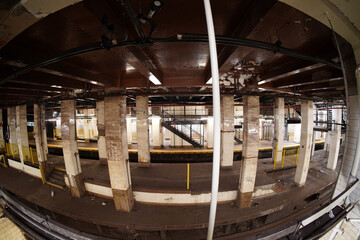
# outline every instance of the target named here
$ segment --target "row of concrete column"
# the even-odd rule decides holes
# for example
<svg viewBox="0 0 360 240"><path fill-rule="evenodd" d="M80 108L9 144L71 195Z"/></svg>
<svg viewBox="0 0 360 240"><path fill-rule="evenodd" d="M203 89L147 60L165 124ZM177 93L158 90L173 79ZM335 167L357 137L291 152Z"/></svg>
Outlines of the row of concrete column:
<svg viewBox="0 0 360 240"><path fill-rule="evenodd" d="M110 180L116 209L123 211L131 211L134 203L131 184L126 123L126 96L113 96L97 102L97 124L99 135L98 143L100 164L108 164ZM243 96L244 112L242 163L240 173L237 204L241 207L246 207L250 205L255 185L258 158L259 140L259 117L260 109L258 96ZM76 197L81 197L85 191L76 139L76 111L75 100L64 100L61 104L61 125L63 152L66 171L72 195ZM302 100L301 107L302 116L301 127L301 138L298 162L294 182L299 186L305 185L310 159L313 136L313 102L308 100ZM221 165L223 169L233 168L234 137L234 97L226 94L222 97L221 156ZM136 103L138 146L138 158L139 166L150 167L150 153L148 125L148 96L138 96ZM17 144L20 157L23 164L25 158L29 156L28 148L22 148L28 144L26 121L26 105L8 109L8 120L10 131L10 143ZM48 170L46 163L47 157L47 147L45 123L45 111L43 106L35 104L34 109L35 139L39 163L43 176L47 176ZM275 137L277 141L273 156L278 153L280 161L283 146L284 126L284 99L280 98L276 100L275 117ZM330 147L328 167L332 169L336 169L336 160L338 152L338 143L340 139L340 126L338 126L330 134L334 140L329 143L335 147ZM153 119L153 128L161 128L160 116L158 120ZM338 117L341 122L341 111L338 112Z"/></svg>

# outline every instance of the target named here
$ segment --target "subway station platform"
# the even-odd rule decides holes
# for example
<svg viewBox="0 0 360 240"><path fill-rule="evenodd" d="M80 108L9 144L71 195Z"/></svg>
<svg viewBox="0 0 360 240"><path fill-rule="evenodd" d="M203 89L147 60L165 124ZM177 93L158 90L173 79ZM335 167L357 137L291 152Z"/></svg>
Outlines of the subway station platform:
<svg viewBox="0 0 360 240"><path fill-rule="evenodd" d="M205 237L208 220L209 204L178 204L169 199L164 199L157 204L141 201L144 193L160 195L165 192L170 199L176 194L186 193L192 196L199 196L210 191L211 181L211 163L196 163L190 164L190 181L189 190L186 189L186 163L165 164L161 163L152 164L150 168L139 168L136 163L131 163L131 177L133 190L135 198L135 206L132 212L126 213L115 211L113 202L109 197L97 195L89 192L83 197L79 199L72 197L69 190L63 190L47 185L43 185L41 180L14 169L0 167L0 181L5 189L33 208L55 220L82 231L102 236L114 238L139 239L156 239L166 232L166 239L193 239L200 239ZM310 168L305 187L296 187L293 182L296 168L282 169L278 171L272 171L273 165L270 158L259 159L258 164L256 183L256 188L251 206L247 208L237 208L232 201L224 201L219 204L217 214L215 236L222 236L224 231L228 231L236 236L241 238L255 234L260 234L268 229L286 224L298 217L302 217L314 211L329 200L333 191L338 171L331 171L326 168L325 150L317 150L310 163ZM97 160L80 159L81 165L85 183L97 184L103 186L110 186L107 166L101 166ZM221 170L219 192L236 190L238 186L241 162L235 162L232 170ZM50 155L48 160L50 164L59 168L64 167L62 157ZM248 224L256 224L260 227L247 231ZM132 231L136 229L136 237Z"/></svg>
<svg viewBox="0 0 360 240"><path fill-rule="evenodd" d="M188 163L211 162L212 158L213 149L206 148L186 147L171 147L166 143L165 146L161 148L156 148L150 147L151 162L156 163ZM93 142L87 143L83 141L78 141L78 150L81 158L99 160L97 143ZM272 142L267 140L259 140L259 158L267 158L271 157L272 151ZM48 139L48 143L49 153L52 154L62 156L63 154L61 141L55 141L52 139ZM136 163L138 158L137 153L137 144L128 144L129 160ZM234 144L234 161L238 161L241 160L242 144ZM287 149L298 148L300 144L292 141L284 141L284 148ZM324 140L316 140L315 150L322 149L324 144ZM29 143L31 147L35 147L35 141L30 141Z"/></svg>

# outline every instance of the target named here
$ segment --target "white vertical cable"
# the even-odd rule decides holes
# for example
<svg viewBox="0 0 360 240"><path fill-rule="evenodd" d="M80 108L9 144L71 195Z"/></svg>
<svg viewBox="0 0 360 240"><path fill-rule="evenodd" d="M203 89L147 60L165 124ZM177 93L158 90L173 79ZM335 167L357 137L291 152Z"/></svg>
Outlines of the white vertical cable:
<svg viewBox="0 0 360 240"><path fill-rule="evenodd" d="M216 45L215 35L212 15L211 8L209 0L204 0L204 4L206 17L207 26L209 42L212 79L213 106L214 125L213 126L214 141L213 154L212 184L210 209L208 229L207 238L208 240L212 239L214 229L216 213L219 181L220 163L220 103L219 76Z"/></svg>

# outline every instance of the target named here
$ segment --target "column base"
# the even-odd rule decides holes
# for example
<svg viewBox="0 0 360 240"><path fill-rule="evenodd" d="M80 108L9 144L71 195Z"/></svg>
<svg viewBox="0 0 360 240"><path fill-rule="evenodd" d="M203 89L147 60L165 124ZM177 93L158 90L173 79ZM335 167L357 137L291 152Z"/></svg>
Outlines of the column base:
<svg viewBox="0 0 360 240"><path fill-rule="evenodd" d="M105 166L108 165L107 158L99 158L100 162L100 166L101 165Z"/></svg>
<svg viewBox="0 0 360 240"><path fill-rule="evenodd" d="M242 208L246 208L251 206L252 198L252 196L253 192L247 192L243 193L239 191L238 192L238 196L236 202L237 207Z"/></svg>
<svg viewBox="0 0 360 240"><path fill-rule="evenodd" d="M45 161L41 162L39 162L39 165L41 173L43 179L46 180L50 173L52 169L49 168L47 162Z"/></svg>
<svg viewBox="0 0 360 240"><path fill-rule="evenodd" d="M306 184L304 183L297 183L295 180L294 182L295 186L300 187L302 187Z"/></svg>
<svg viewBox="0 0 360 240"><path fill-rule="evenodd" d="M151 163L149 162L138 162L138 166L141 167L147 168L150 167Z"/></svg>
<svg viewBox="0 0 360 240"><path fill-rule="evenodd" d="M82 173L79 173L79 174L72 176L74 175L67 174L70 184L70 188L72 196L75 197L79 198L83 196L85 192L85 187L83 179Z"/></svg>
<svg viewBox="0 0 360 240"><path fill-rule="evenodd" d="M131 212L134 205L134 202L132 188L131 186L126 190L124 190L112 189L115 207L116 210L126 212Z"/></svg>
<svg viewBox="0 0 360 240"><path fill-rule="evenodd" d="M233 169L233 165L228 165L226 166L221 166L221 169L226 170L232 170Z"/></svg>

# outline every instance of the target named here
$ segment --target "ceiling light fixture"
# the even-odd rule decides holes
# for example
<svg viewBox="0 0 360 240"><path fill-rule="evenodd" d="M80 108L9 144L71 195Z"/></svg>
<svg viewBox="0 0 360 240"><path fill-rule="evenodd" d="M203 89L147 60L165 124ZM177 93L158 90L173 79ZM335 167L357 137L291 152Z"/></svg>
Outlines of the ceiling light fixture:
<svg viewBox="0 0 360 240"><path fill-rule="evenodd" d="M161 85L162 84L158 78L157 78L152 74L150 74L149 79L153 84L157 85Z"/></svg>

